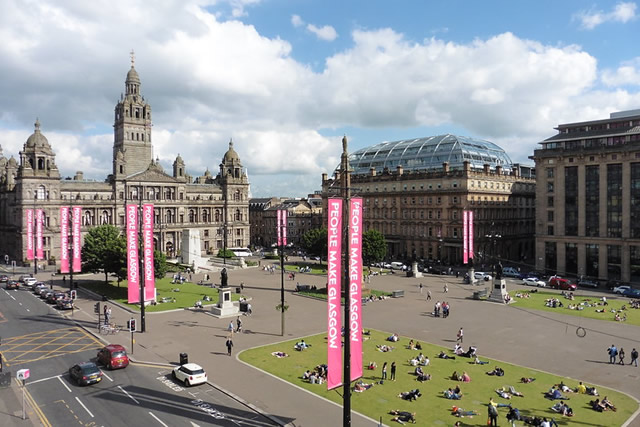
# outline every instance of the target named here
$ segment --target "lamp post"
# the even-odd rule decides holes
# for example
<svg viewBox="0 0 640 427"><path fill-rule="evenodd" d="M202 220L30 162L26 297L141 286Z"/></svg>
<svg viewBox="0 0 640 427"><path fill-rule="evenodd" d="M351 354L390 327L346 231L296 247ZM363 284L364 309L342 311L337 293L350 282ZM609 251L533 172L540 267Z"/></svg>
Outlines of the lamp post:
<svg viewBox="0 0 640 427"><path fill-rule="evenodd" d="M497 240L503 236L496 232L494 222L492 222L489 234L486 234L485 237L489 242L491 246L492 250L492 278L495 274L495 269L498 257L496 250L496 246Z"/></svg>
<svg viewBox="0 0 640 427"><path fill-rule="evenodd" d="M349 276L349 249L343 252L343 274L341 280L345 298L344 311L344 347L343 370L343 427L351 426L351 390L350 386L351 370L351 342L350 338L351 334L350 329ZM342 139L343 151L341 156L340 175L341 182L340 183L343 202L343 218L349 218L349 212L351 192L350 185L350 176L346 135ZM343 221L343 229L342 242L349 242L349 230L348 221Z"/></svg>
<svg viewBox="0 0 640 427"><path fill-rule="evenodd" d="M37 202L39 199L44 200L44 193L43 188L39 187L34 193L34 200L33 215L34 221L33 222L35 226L32 234L33 238L34 272L33 277L35 277L38 272L37 240L38 230L38 224L41 230L43 225L40 221L44 220L44 214L42 218L38 218L37 211Z"/></svg>
<svg viewBox="0 0 640 427"><path fill-rule="evenodd" d="M143 214L142 201L144 192L142 184L138 182L138 197L139 201L138 205L138 243L143 242L143 247L141 251L139 247L139 258L138 256L139 264L140 300L141 308L140 317L141 331L142 333L146 332L145 294L145 288L146 278L144 272L144 248L142 228L143 228Z"/></svg>
<svg viewBox="0 0 640 427"><path fill-rule="evenodd" d="M281 310L281 336L284 336L285 332L285 307L284 284L284 252L285 244L284 246L285 237L284 235L286 227L284 223L280 223L278 226L278 232L280 247L280 258L281 280L281 290L280 294L281 300L280 306Z"/></svg>

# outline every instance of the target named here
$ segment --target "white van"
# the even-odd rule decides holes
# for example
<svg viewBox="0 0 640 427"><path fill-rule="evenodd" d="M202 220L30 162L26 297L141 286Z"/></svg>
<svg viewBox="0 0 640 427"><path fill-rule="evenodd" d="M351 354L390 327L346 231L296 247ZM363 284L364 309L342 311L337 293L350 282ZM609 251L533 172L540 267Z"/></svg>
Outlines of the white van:
<svg viewBox="0 0 640 427"><path fill-rule="evenodd" d="M521 275L517 268L513 267L504 267L502 273L503 276L506 277L517 278L521 278Z"/></svg>
<svg viewBox="0 0 640 427"><path fill-rule="evenodd" d="M392 262L391 265L391 269L394 270L403 270L404 268L404 264L401 262Z"/></svg>

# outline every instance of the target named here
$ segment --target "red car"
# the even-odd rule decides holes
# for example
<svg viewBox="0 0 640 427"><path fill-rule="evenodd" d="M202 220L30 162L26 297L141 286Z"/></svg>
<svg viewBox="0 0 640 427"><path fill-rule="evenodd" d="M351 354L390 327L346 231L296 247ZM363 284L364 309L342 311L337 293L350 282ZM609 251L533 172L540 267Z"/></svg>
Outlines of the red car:
<svg viewBox="0 0 640 427"><path fill-rule="evenodd" d="M562 278L558 276L552 276L549 280L549 287L551 288L565 290L574 291L577 289L577 285L573 284L567 279Z"/></svg>
<svg viewBox="0 0 640 427"><path fill-rule="evenodd" d="M116 344L110 344L100 350L97 355L97 362L102 364L110 369L114 369L123 368L127 367L129 363L129 359L126 352L125 348L123 346Z"/></svg>

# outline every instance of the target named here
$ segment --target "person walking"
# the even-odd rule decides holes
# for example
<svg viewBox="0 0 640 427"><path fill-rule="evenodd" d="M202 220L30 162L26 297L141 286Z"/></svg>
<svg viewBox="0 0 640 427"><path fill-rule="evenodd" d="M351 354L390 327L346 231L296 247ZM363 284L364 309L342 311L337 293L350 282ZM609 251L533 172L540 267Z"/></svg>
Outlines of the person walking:
<svg viewBox="0 0 640 427"><path fill-rule="evenodd" d="M619 364L624 365L624 361L625 353L623 348L621 346L621 348L618 355L619 359Z"/></svg>
<svg viewBox="0 0 640 427"><path fill-rule="evenodd" d="M457 339L456 341L460 343L463 343L463 328L461 327L458 332L457 335Z"/></svg>
<svg viewBox="0 0 640 427"><path fill-rule="evenodd" d="M242 331L242 322L239 316L237 318L236 324L237 322L237 327L236 331L237 333L241 333Z"/></svg>
<svg viewBox="0 0 640 427"><path fill-rule="evenodd" d="M633 347L631 354L631 360L630 365L633 364L636 366L634 367L638 367L638 361L637 363L638 357L638 351L634 348Z"/></svg>
<svg viewBox="0 0 640 427"><path fill-rule="evenodd" d="M232 320L231 320L229 324L227 330L228 328L228 332L232 333L234 330L234 324Z"/></svg>
<svg viewBox="0 0 640 427"><path fill-rule="evenodd" d="M103 310L104 319L104 323L105 325L109 324L108 319L108 307L105 303Z"/></svg>
<svg viewBox="0 0 640 427"><path fill-rule="evenodd" d="M618 351L616 347L612 344L607 350L607 351L609 355L610 359L609 363L611 364L615 364L616 362L616 356L618 355Z"/></svg>
<svg viewBox="0 0 640 427"><path fill-rule="evenodd" d="M396 381L396 365L395 360L393 363L392 361L390 372L390 380L392 381Z"/></svg>
<svg viewBox="0 0 640 427"><path fill-rule="evenodd" d="M386 380L387 378L387 362L384 362L383 366L382 367L382 373L381 380Z"/></svg>
<svg viewBox="0 0 640 427"><path fill-rule="evenodd" d="M427 295L426 299L427 301L431 300L431 292L429 288L427 291Z"/></svg>
<svg viewBox="0 0 640 427"><path fill-rule="evenodd" d="M444 293L448 293L448 286L445 282L444 287Z"/></svg>
<svg viewBox="0 0 640 427"><path fill-rule="evenodd" d="M422 295L423 289L423 285L421 282L419 285L420 292Z"/></svg>
<svg viewBox="0 0 640 427"><path fill-rule="evenodd" d="M228 337L226 342L227 352L228 356L231 356L232 354L233 341L232 341L231 337Z"/></svg>

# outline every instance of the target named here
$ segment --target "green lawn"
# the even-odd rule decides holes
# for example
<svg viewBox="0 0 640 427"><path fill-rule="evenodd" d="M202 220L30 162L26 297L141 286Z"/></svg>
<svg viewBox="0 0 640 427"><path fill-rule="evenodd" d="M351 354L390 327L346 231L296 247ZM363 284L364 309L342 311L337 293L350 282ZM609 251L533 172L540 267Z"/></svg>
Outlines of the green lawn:
<svg viewBox="0 0 640 427"><path fill-rule="evenodd" d="M574 292L575 299L572 301L562 296L560 291L548 290L531 293L531 290L517 291L513 290L509 292L518 307L529 308L557 313L603 320L615 321L615 314L611 310L619 311L624 304L628 308L620 312L620 316L626 314L627 319L624 323L640 326L640 310L629 308L629 298L620 296L614 297L606 294L608 306L601 305L593 306L595 304L601 302L599 297L587 296L581 296ZM562 303L564 307L560 307L554 308L545 306L545 299L558 298ZM571 304L583 307L583 310L570 309L567 307ZM528 294L529 298L521 298L516 296L517 293L524 294ZM603 308L605 312L599 313L595 311ZM581 305L584 301L585 305Z"/></svg>
<svg viewBox="0 0 640 427"><path fill-rule="evenodd" d="M391 334L372 330L370 337L363 345L364 383L379 382L383 363L396 361L397 367L397 382L385 381L364 392L352 394L352 409L377 420L381 417L385 424L394 425L388 412L393 409L415 412L419 425L452 425L458 420L468 426L485 426L487 419L487 404L490 398L499 403L510 403L524 415L531 416L535 415L555 418L559 425L577 424L617 426L622 425L638 408L638 404L627 395L603 388L598 388L601 397L606 395L617 407L617 412L595 412L587 406L593 396L571 393L569 403L576 415L571 418L562 417L549 409L555 403L544 398L542 394L561 381L574 388L578 381L553 375L511 364L492 361L486 365L469 364L470 359L458 357L454 360L439 359L435 356L442 350L452 355L451 350L422 342L422 353L431 358L431 365L423 370L433 376L430 381L419 383L412 372L415 368L408 363L409 359L417 355L419 351L406 349L410 338L402 337L398 343L391 343L384 340ZM336 403L342 404L342 387L328 392L325 384L317 385L302 381L301 376L307 369L313 370L315 366L326 363L326 334L321 334L304 338L311 348L300 352L293 350L295 340L247 350L239 354L239 359ZM514 397L510 400L501 399L495 392L495 388L513 385L525 397ZM456 418L449 412L454 405L467 410L475 410L480 414L474 417ZM463 396L461 400L451 400L443 398L442 391L460 385ZM407 390L419 388L423 396L412 402L406 401L396 396ZM449 379L453 371L461 372L466 371L473 380L469 383L462 383ZM489 376L484 373L491 370L498 365L506 371L503 377ZM395 345L395 350L385 353L378 351L375 345L390 344ZM499 425L505 425L507 408L500 408ZM535 377L536 381L526 384L519 383L521 377ZM286 352L288 357L278 358L270 354L277 351ZM377 363L377 369L371 371L365 368L371 362ZM338 424L340 420L327 420L326 425Z"/></svg>
<svg viewBox="0 0 640 427"><path fill-rule="evenodd" d="M219 298L218 289L205 286L201 286L194 283L186 282L182 284L172 284L170 278L165 278L161 279L156 279L157 299L159 302L164 296L171 299L175 298L175 302L159 303L156 305L150 305L146 307L146 312L156 312L182 308L193 307L196 301L201 300L204 305L214 304L218 302ZM135 304L127 304L127 281L120 282L120 287L117 286L117 282L113 281L107 285L102 281L95 281L86 281L80 282L80 285L92 291L105 296L134 310L139 310L139 306ZM235 293L235 287L231 287L232 292L231 296L233 301L237 300L242 296ZM203 295L208 295L212 301L203 301ZM173 289L179 289L179 292L174 292Z"/></svg>

